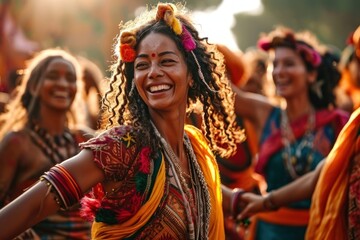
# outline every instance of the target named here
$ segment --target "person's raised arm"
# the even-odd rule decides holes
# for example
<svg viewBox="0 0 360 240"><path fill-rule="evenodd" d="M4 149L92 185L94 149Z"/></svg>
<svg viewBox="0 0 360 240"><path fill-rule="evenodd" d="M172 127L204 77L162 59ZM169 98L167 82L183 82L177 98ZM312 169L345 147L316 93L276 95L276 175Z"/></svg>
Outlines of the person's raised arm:
<svg viewBox="0 0 360 240"><path fill-rule="evenodd" d="M236 86L232 84L232 89L235 95L235 114L238 116L251 122L255 129L257 129L257 134L259 138L263 128L263 127L267 118L270 113L271 109L273 109L273 105L270 102L268 98L262 95L243 91Z"/></svg>
<svg viewBox="0 0 360 240"><path fill-rule="evenodd" d="M47 216L52 214L59 210L60 206L55 199L56 196L50 189L47 181L39 181L20 196L0 210L0 239L5 240L12 239L30 227L36 224ZM61 166L69 172L77 183L82 192L84 193L97 183L103 181L104 177L103 172L93 161L93 153L89 150L82 150L79 154L61 163Z"/></svg>
<svg viewBox="0 0 360 240"><path fill-rule="evenodd" d="M282 187L271 192L265 196L262 196L251 193L245 193L241 195L241 200L245 202L246 206L236 218L241 219L247 218L259 212L270 211L276 210L280 207L282 207L294 202L307 199L311 197L313 193L318 179L322 168L326 160L319 163L316 169L304 175L292 182Z"/></svg>

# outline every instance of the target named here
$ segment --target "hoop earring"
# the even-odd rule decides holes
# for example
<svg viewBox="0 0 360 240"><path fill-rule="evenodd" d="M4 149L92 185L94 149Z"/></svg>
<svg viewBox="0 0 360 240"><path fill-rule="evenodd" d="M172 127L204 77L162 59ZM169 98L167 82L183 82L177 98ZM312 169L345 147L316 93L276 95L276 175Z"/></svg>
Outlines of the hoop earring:
<svg viewBox="0 0 360 240"><path fill-rule="evenodd" d="M324 83L324 81L322 80L318 80L320 81L314 81L316 82L312 83L310 87L311 91L313 91L318 98L321 99L323 98L323 94L322 93L321 88Z"/></svg>

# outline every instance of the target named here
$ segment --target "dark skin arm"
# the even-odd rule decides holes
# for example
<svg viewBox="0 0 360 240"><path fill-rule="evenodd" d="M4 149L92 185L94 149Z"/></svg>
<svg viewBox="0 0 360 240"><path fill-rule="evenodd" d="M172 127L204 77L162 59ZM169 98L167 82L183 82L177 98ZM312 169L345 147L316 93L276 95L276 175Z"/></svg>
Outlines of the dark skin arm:
<svg viewBox="0 0 360 240"><path fill-rule="evenodd" d="M234 85L232 83L232 89L235 94L235 111L236 115L240 117L249 121L256 131L257 139L260 139L261 134L263 130L266 120L274 106L272 105L267 97L261 95L243 91Z"/></svg>
<svg viewBox="0 0 360 240"><path fill-rule="evenodd" d="M285 206L291 203L311 198L313 193L322 168L324 164L325 160L319 163L316 169L302 176L296 180L276 190L272 191L271 197L271 201L274 206L279 207ZM241 196L241 200L245 202L247 205L237 217L239 219L244 219L250 217L255 214L261 212L267 211L271 211L271 209L267 209L265 203L267 196L262 196L251 193L245 193Z"/></svg>
<svg viewBox="0 0 360 240"><path fill-rule="evenodd" d="M23 152L22 148L24 143L21 141L22 137L16 133L12 133L5 136L0 143L0 207L1 209L4 205L5 198L11 185L18 167L20 163L19 162L21 158L21 153Z"/></svg>
<svg viewBox="0 0 360 240"><path fill-rule="evenodd" d="M12 239L30 227L34 225L49 215L53 214L59 210L59 205L55 202L53 193L47 194L48 188L45 182L38 182L32 187L16 199L0 210L0 226L6 226L5 229L1 228L0 235L0 239L5 240ZM77 155L60 164L68 170L78 183L83 193L87 192L95 184L104 180L104 176L103 172L94 162L92 152L89 150L84 150Z"/></svg>

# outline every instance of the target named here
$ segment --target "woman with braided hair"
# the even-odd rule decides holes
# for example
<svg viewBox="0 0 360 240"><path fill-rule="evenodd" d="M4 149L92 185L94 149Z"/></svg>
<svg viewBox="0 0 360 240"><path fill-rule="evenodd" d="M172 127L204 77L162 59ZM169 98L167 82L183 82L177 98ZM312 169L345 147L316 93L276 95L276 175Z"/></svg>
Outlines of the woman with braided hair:
<svg viewBox="0 0 360 240"><path fill-rule="evenodd" d="M271 61L273 79L277 94L282 98L283 106L279 107L274 105L260 95L243 92L235 87L236 101L235 109L237 114L250 122L256 131L259 147L258 159L255 167L255 171L263 175L267 184L268 200L272 196L271 192L291 182L314 169L329 153L340 131L348 119L348 114L335 108L335 102L334 89L339 81L340 75L336 68L336 59L328 50L318 43L314 35L309 32L296 32L284 27L276 27L273 31L261 37L257 45L262 49L269 52ZM261 213L254 216L249 230L249 239L264 239L268 240L281 239L303 239L309 219L310 199L292 203L275 211ZM267 203L268 209L277 207Z"/></svg>
<svg viewBox="0 0 360 240"><path fill-rule="evenodd" d="M109 87L103 98L101 129L97 137L81 144L82 150L79 154L52 168L41 177L39 182L5 208L0 211L0 226L6 226L0 233L0 239L11 239L20 231L36 223L46 216L61 209L67 208L80 201L82 205L82 215L92 222L92 239L224 239L223 204L224 210L230 214L237 206L241 191L221 188L218 169L213 151L225 156L234 152L236 144L243 139L243 133L235 124L233 96L229 81L225 78L223 59L214 46L207 43L207 39L200 37L190 21L184 6L163 3L147 10L133 21L123 24L115 50L117 60L112 66L112 76L109 82ZM192 110L195 104L200 104L204 135L197 128L185 124L187 113Z"/></svg>

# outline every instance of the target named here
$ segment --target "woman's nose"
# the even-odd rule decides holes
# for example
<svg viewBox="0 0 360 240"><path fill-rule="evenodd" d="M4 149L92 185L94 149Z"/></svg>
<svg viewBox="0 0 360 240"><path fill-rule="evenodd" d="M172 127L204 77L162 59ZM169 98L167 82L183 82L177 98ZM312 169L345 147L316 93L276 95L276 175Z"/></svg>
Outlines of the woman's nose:
<svg viewBox="0 0 360 240"><path fill-rule="evenodd" d="M152 63L150 68L149 77L152 78L156 78L162 76L163 76L163 72L160 66L156 63Z"/></svg>
<svg viewBox="0 0 360 240"><path fill-rule="evenodd" d="M58 86L61 86L66 87L70 84L69 81L66 76L60 76L58 80L59 81L56 81Z"/></svg>
<svg viewBox="0 0 360 240"><path fill-rule="evenodd" d="M277 65L273 67L272 75L275 76L279 75L283 73L284 67L280 64Z"/></svg>

